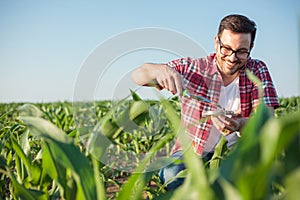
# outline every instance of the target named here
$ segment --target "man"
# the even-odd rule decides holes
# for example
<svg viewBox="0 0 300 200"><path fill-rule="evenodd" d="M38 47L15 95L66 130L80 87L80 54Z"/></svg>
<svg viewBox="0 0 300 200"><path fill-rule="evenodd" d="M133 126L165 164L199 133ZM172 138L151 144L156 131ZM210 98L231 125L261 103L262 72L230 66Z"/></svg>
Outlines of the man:
<svg viewBox="0 0 300 200"><path fill-rule="evenodd" d="M259 60L250 58L250 53L254 45L254 41L256 33L256 24L245 16L239 15L228 15L221 20L218 32L214 39L216 52L206 57L197 59L187 58L183 58L171 61L166 64L153 64L147 63L136 69L132 74L132 78L137 84L145 86L153 86L170 91L174 94L178 94L182 100L182 121L191 139L195 152L206 159L210 159L218 142L223 134L228 141L228 145L234 144L238 137L242 135L240 131L248 119L252 111L254 111L259 102L259 94L257 86L249 80L246 74L246 69L248 69L256 76L260 79L263 85L263 100L274 114L274 108L279 106L277 94L265 63ZM217 108L211 104L199 101L182 95L184 89L188 90L191 95L202 96L220 105L227 110L232 111L237 115L228 116L224 115L218 116L213 116L204 121L199 121L204 118L204 113L208 111L216 110ZM160 176L163 183L169 180L173 177L180 171L184 169L184 164L172 165L164 168L160 172ZM173 148L171 157L178 158L182 158L182 152L180 146L180 141L177 140ZM182 183L183 179L175 179L167 185L167 189L173 189L177 187Z"/></svg>

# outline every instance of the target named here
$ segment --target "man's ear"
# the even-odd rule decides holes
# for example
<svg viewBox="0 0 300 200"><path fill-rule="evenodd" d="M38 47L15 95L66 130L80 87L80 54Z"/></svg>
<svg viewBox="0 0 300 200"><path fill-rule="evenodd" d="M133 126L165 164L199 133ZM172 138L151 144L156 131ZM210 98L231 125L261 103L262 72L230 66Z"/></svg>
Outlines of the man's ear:
<svg viewBox="0 0 300 200"><path fill-rule="evenodd" d="M214 42L215 48L217 51L218 45L218 36L217 34L214 38Z"/></svg>

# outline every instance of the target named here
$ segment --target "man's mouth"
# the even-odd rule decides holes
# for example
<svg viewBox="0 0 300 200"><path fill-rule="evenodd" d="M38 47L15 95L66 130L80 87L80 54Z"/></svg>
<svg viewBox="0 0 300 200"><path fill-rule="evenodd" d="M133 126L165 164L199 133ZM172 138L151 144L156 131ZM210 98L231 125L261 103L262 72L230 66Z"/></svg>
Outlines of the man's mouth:
<svg viewBox="0 0 300 200"><path fill-rule="evenodd" d="M236 62L232 62L226 61L226 65L230 68L234 68L238 63Z"/></svg>

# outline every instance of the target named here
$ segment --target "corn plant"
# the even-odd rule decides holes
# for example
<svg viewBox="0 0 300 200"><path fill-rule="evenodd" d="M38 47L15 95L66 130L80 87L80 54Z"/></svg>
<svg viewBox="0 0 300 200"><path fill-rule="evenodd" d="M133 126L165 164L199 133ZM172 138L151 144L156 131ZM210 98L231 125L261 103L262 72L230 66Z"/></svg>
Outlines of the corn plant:
<svg viewBox="0 0 300 200"><path fill-rule="evenodd" d="M74 107L68 102L47 103L31 105L15 104L0 104L0 193L1 199L106 199L110 198L119 199L216 199L295 199L300 195L297 186L299 182L300 128L299 97L289 99L285 98L280 99L281 108L277 109L275 118L270 118L266 106L262 103L245 128L241 139L233 149L226 149L226 141L221 140L210 163L210 167L194 153L190 147L189 141L183 133L185 129L180 126L180 102L176 98L167 100L155 101L143 101L136 93L132 92L132 99L116 103L110 101L90 103L83 103L78 107ZM166 157L158 157L157 154L168 155L174 137L181 137L184 149L184 161L188 169L181 175L186 177L184 184L175 191L165 191L157 177L158 169L174 161ZM127 162L132 162L131 170L116 169L116 163L99 162L105 153L116 156L115 159L122 159ZM121 189L112 196L107 196L106 187L112 184L117 186ZM131 152L135 159L124 159L122 152ZM118 182L118 177L125 177L126 183ZM155 181L155 188L149 187L149 183ZM78 109L77 115L73 116L74 109ZM79 126L86 124L92 127Z"/></svg>
<svg viewBox="0 0 300 200"><path fill-rule="evenodd" d="M178 199L282 199L297 199L300 191L295 188L300 179L299 173L300 167L299 155L300 151L299 145L300 139L300 113L298 112L289 115L284 118L276 119L272 118L266 105L262 101L255 114L250 119L243 131L243 136L235 148L225 155L223 153L223 147L226 143L223 138L217 147L214 158L225 156L223 159L217 161L216 167L205 168L202 160L194 154L190 146L188 138L183 134L184 130L180 125L180 119L175 110L169 103L163 100L161 103L165 109L169 121L172 126L172 132L178 134L185 152L184 155L184 161L187 167L185 183L175 191L170 192L160 195L159 198ZM143 183L144 177L142 174L134 174L128 183L122 189L120 199L130 196L134 199L140 198L143 184L139 185L138 189L130 193L129 191L138 186L138 184ZM250 78L259 85L259 81L249 73ZM146 167L144 162L139 166ZM262 88L260 85L260 93L262 93ZM215 164L213 159L211 164Z"/></svg>

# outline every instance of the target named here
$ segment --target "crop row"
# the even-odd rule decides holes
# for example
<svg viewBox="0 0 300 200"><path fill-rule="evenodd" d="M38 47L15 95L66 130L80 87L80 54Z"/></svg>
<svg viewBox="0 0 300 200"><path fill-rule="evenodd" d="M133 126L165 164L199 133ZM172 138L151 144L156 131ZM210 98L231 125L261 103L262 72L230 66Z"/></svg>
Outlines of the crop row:
<svg viewBox="0 0 300 200"><path fill-rule="evenodd" d="M280 98L280 107L276 111L274 120L267 115L263 104L256 115L245 129L245 135L239 144L234 150L216 152L210 168L200 167L205 164L187 148L185 160L187 165L186 186L174 192L167 192L159 181L157 175L157 170L171 161L166 158L173 144L174 137L182 137L180 123L180 102L176 98L159 101L144 101L133 92L132 100L119 102L105 101L84 103L80 102L71 103L67 102L25 104L19 103L0 104L0 137L1 141L0 174L0 199L55 199L59 198L68 199L125 199L129 198L134 199L145 198L152 199L164 197L178 199L200 195L205 196L209 199L220 198L238 198L243 199L276 197L280 198L297 196L297 192L292 189L299 179L299 131L299 118L300 97ZM200 175L203 179L202 184L197 179ZM225 144L219 143L219 149L223 148ZM253 189L258 193L253 195Z"/></svg>

